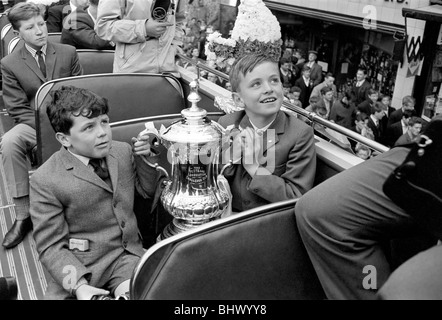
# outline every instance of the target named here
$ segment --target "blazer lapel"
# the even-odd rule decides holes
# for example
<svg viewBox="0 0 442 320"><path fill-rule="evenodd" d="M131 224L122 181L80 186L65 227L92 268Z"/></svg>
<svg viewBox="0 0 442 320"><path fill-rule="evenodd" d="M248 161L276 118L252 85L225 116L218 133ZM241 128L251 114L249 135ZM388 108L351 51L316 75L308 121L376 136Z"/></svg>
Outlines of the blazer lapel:
<svg viewBox="0 0 442 320"><path fill-rule="evenodd" d="M265 136L266 140L264 142L264 146L263 153L265 152L279 142L279 135L283 133L284 133L285 121L285 116L283 112L284 111L279 111L275 120L272 124L267 130Z"/></svg>
<svg viewBox="0 0 442 320"><path fill-rule="evenodd" d="M63 147L61 149L61 157L67 171L71 171L74 176L82 180L86 181L99 187L103 188L112 193L112 190L106 182L101 179L89 168L82 162Z"/></svg>
<svg viewBox="0 0 442 320"><path fill-rule="evenodd" d="M275 120L272 124L268 129L264 135L265 139L263 142L263 153L265 152L279 142L279 134L284 133L284 125L285 123L283 111L279 111ZM251 123L246 113L239 125L242 130L248 127L253 127ZM270 132L275 134L269 134Z"/></svg>
<svg viewBox="0 0 442 320"><path fill-rule="evenodd" d="M111 150L111 152L106 158L109 174L112 184L114 194L118 193L117 192L118 180L118 161L114 156Z"/></svg>
<svg viewBox="0 0 442 320"><path fill-rule="evenodd" d="M49 42L47 44L46 57L45 64L46 62L47 77L47 81L52 80L55 67L56 60L57 58L55 49L53 45Z"/></svg>
<svg viewBox="0 0 442 320"><path fill-rule="evenodd" d="M46 82L46 78L43 75L36 61L29 51L28 51L24 45L23 46L21 49L21 54L24 61L27 66L44 82Z"/></svg>

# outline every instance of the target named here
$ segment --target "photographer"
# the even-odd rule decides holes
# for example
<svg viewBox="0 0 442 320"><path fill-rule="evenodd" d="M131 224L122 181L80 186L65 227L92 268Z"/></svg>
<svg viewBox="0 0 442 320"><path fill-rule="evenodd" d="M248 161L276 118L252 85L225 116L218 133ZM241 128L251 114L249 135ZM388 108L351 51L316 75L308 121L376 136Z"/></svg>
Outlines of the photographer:
<svg viewBox="0 0 442 320"><path fill-rule="evenodd" d="M158 73L169 72L179 77L175 62L175 56L178 50L182 53L182 48L184 32L183 26L184 20L184 2L180 1L166 0L130 0L124 1L112 0L101 0L98 7L97 22L95 28L97 33L103 40L115 42L114 73ZM150 10L145 10L146 5Z"/></svg>

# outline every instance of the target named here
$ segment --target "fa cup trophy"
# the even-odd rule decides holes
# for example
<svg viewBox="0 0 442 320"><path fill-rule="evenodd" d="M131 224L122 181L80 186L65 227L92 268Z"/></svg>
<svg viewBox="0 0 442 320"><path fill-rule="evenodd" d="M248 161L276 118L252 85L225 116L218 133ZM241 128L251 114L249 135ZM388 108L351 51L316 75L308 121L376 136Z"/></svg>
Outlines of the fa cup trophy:
<svg viewBox="0 0 442 320"><path fill-rule="evenodd" d="M217 123L208 119L206 110L200 108L196 105L201 99L198 93L198 81L190 82L191 92L188 97L191 107L181 111L182 118L159 132L154 132L148 128L139 134L154 134L160 142L168 151L168 160L171 164L171 173L166 182L160 198L164 207L175 219L166 227L157 240L160 240L195 227L217 218L227 210L229 202L229 196L228 191L218 185L217 178L219 170L220 154L224 129ZM160 170L167 173L165 169L155 164L150 164Z"/></svg>

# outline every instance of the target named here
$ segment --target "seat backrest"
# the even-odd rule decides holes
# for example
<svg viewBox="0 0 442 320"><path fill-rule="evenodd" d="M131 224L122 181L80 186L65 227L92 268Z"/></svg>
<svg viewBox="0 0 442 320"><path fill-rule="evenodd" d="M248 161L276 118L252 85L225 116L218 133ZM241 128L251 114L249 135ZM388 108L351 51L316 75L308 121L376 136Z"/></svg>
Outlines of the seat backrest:
<svg viewBox="0 0 442 320"><path fill-rule="evenodd" d="M1 58L5 57L8 53L8 50L9 42L17 36L13 33L13 29L10 23L8 23L2 28L1 33L1 40L2 52L2 56Z"/></svg>
<svg viewBox="0 0 442 320"><path fill-rule="evenodd" d="M320 299L324 299L324 293L297 230L294 208L296 199L264 206L205 224L194 229L165 239L148 249L138 264L131 279L131 299L140 300L172 299L181 300L225 300Z"/></svg>
<svg viewBox="0 0 442 320"><path fill-rule="evenodd" d="M109 116L112 122L141 118L149 116L180 113L185 106L185 102L181 86L178 80L171 75L140 73L134 73L128 74L123 73L119 74L109 74L87 75L53 80L43 84L36 93L35 102L36 113L37 153L38 166L59 149L59 144L56 140L51 126L46 114L46 106L51 100L50 92L66 85L89 89L99 95L108 99L110 109Z"/></svg>
<svg viewBox="0 0 442 320"><path fill-rule="evenodd" d="M106 50L84 49L77 49L78 54L80 63L83 67L84 75L93 74L110 73L114 72L113 71L114 50Z"/></svg>
<svg viewBox="0 0 442 320"><path fill-rule="evenodd" d="M24 41L19 37L13 37L9 42L7 50L7 54L9 54L13 52L16 48L20 47L20 45L23 45Z"/></svg>
<svg viewBox="0 0 442 320"><path fill-rule="evenodd" d="M63 33L59 32L51 32L49 33L48 34L48 41L50 42L57 43L61 43L61 34Z"/></svg>

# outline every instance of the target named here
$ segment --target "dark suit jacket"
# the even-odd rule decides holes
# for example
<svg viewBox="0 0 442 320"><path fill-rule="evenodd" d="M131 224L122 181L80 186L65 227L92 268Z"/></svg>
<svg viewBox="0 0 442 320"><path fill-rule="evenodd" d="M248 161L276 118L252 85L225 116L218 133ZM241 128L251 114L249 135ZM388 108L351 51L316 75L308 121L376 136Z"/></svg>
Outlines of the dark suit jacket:
<svg viewBox="0 0 442 320"><path fill-rule="evenodd" d="M79 8L67 16L63 25L61 39L61 43L72 45L78 49L86 49L109 50L114 50L114 46L111 45L110 42L102 39L97 35L94 29L94 23L87 11L87 9L81 9Z"/></svg>
<svg viewBox="0 0 442 320"><path fill-rule="evenodd" d="M368 99L367 99L361 103L357 105L357 110L364 113L368 116L370 116L372 112L371 113L373 104L372 100Z"/></svg>
<svg viewBox="0 0 442 320"><path fill-rule="evenodd" d="M379 127L376 126L371 117L370 116L367 125L373 132L375 139L375 141L385 145L387 145L385 138L385 133L382 126L381 121L379 121Z"/></svg>
<svg viewBox="0 0 442 320"><path fill-rule="evenodd" d="M352 92L354 96L356 106L358 105L367 99L368 99L368 90L371 88L371 84L366 79L363 84L359 87L356 87L356 85L352 88Z"/></svg>
<svg viewBox="0 0 442 320"><path fill-rule="evenodd" d="M311 70L310 77L313 81L313 87L319 84L323 81L322 78L322 67L316 62L315 62L312 67Z"/></svg>
<svg viewBox="0 0 442 320"><path fill-rule="evenodd" d="M69 4L63 4L59 5L55 5L48 8L48 16L46 22L47 28L49 33L57 32L61 32L62 30L63 25L63 21L66 16L71 13L71 8Z"/></svg>
<svg viewBox="0 0 442 320"><path fill-rule="evenodd" d="M79 61L78 56L74 47L55 43L47 42L46 61L45 60L47 77L44 77L36 61L27 49L23 46L18 50L14 51L1 60L1 64L3 88L3 98L8 114L14 119L15 123L23 123L35 128L35 121L34 100L36 92L43 83L53 79L81 75L83 71Z"/></svg>
<svg viewBox="0 0 442 320"><path fill-rule="evenodd" d="M268 161L264 165L273 175L256 175L252 178L241 164L236 164L225 170L225 175L230 185L233 198L232 205L233 211L239 212L266 204L299 197L313 187L316 168L316 158L313 129L297 118L280 110L277 117L264 135L265 147L264 156L275 156L275 161ZM245 111L240 111L220 117L218 122L225 128L232 124L236 127L244 128L252 126ZM271 132L275 133L273 138Z"/></svg>
<svg viewBox="0 0 442 320"><path fill-rule="evenodd" d="M401 121L403 114L402 108L400 108L391 113L389 117L387 126L388 128L392 126L393 124Z"/></svg>
<svg viewBox="0 0 442 320"><path fill-rule="evenodd" d="M394 123L387 129L388 137L388 142L390 146L394 146L395 142L404 134L402 127L402 121L399 121Z"/></svg>
<svg viewBox="0 0 442 320"><path fill-rule="evenodd" d="M103 287L110 279L117 259L125 252L141 257L144 253L133 209L135 188L148 198L155 194L157 172L143 163L139 156L133 157L131 147L126 143L114 141L106 161L112 183L112 188L102 180L87 166L63 147L46 161L30 178L30 193L31 203L30 212L34 228L33 235L40 260L51 276L48 282L47 298L53 299L66 298L69 294L69 288L62 288L66 282L67 272L74 272L73 284L84 275L92 286ZM89 240L89 252L69 251L69 238Z"/></svg>
<svg viewBox="0 0 442 320"><path fill-rule="evenodd" d="M311 93L314 87L312 80L307 87L302 76L300 78L295 81L295 86L297 86L302 89L301 90L301 91L299 99L301 102L304 109L308 106L310 105L309 100Z"/></svg>

